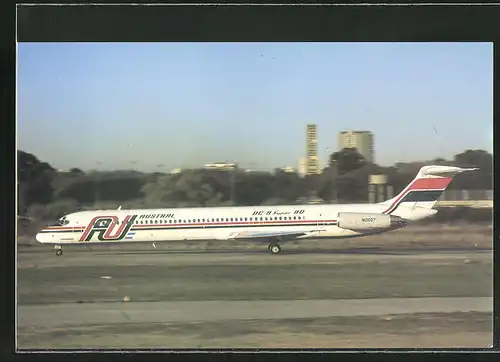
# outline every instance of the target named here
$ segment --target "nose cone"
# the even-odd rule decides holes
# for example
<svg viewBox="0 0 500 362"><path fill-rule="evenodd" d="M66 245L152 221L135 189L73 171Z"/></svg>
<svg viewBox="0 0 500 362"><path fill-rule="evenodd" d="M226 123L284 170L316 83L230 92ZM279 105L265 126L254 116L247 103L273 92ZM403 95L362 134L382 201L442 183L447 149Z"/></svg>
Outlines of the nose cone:
<svg viewBox="0 0 500 362"><path fill-rule="evenodd" d="M45 243L47 239L47 234L45 233L37 233L36 236L36 240L40 243Z"/></svg>

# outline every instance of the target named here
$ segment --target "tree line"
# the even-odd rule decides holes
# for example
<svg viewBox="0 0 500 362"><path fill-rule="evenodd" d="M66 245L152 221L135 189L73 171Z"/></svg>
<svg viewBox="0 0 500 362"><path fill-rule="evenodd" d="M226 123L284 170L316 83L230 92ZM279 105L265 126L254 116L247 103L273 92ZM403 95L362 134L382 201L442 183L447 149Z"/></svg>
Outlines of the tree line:
<svg viewBox="0 0 500 362"><path fill-rule="evenodd" d="M35 155L18 150L18 214L39 220L52 220L71 212L84 209L109 208L134 208L228 206L272 205L309 203L319 199L328 202L333 199L341 203L367 202L369 174L385 174L396 195L414 178L420 167L426 164L456 165L463 167L479 167L480 171L463 175L452 182L451 189L492 189L492 155L485 150L467 150L454 156L453 160L437 159L422 162L398 163L388 168L367 162L355 149L344 149L331 155L328 166L319 174L304 177L277 169L273 172L247 172L238 168L226 171L199 169L188 169L176 174L158 172L146 173L130 170L85 172L77 168L64 172L58 171L46 162L40 161Z"/></svg>

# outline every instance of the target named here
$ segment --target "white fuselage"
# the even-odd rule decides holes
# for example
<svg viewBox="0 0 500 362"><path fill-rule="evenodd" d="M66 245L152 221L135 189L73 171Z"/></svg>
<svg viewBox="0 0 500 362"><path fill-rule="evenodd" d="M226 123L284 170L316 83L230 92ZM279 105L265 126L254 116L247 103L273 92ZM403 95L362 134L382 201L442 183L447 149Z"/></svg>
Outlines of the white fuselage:
<svg viewBox="0 0 500 362"><path fill-rule="evenodd" d="M364 235L369 233L343 229L337 226L337 217L340 212L355 212L381 214L385 207L379 204L348 204L344 205L297 205L275 206L184 208L172 209L109 210L82 211L70 214L65 217L65 224L50 226L41 230L37 235L37 240L42 243L65 244L114 242L147 242L187 240L231 240L237 235L241 238L247 233L277 234L288 232L304 232L299 238L338 238Z"/></svg>

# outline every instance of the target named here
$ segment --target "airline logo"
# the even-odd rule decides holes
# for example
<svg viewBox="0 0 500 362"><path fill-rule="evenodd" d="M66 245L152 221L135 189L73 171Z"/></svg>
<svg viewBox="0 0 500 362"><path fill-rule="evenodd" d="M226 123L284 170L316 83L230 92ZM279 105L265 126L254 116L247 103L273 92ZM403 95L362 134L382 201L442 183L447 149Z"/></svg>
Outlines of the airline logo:
<svg viewBox="0 0 500 362"><path fill-rule="evenodd" d="M93 218L85 229L79 241L90 241L96 233L99 241L114 241L123 240L127 235L130 236L129 231L138 215L127 215L124 220L120 221L117 216L97 216Z"/></svg>

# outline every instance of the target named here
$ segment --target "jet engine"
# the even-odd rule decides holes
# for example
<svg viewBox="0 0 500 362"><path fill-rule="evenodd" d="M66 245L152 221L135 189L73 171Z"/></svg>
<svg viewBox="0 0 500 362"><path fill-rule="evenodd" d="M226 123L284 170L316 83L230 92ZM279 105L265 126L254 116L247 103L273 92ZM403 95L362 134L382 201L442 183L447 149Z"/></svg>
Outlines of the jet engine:
<svg viewBox="0 0 500 362"><path fill-rule="evenodd" d="M398 216L381 214L361 213L342 212L338 214L337 222L337 226L344 229L355 230L379 230L400 228L401 227L406 226L406 220Z"/></svg>

